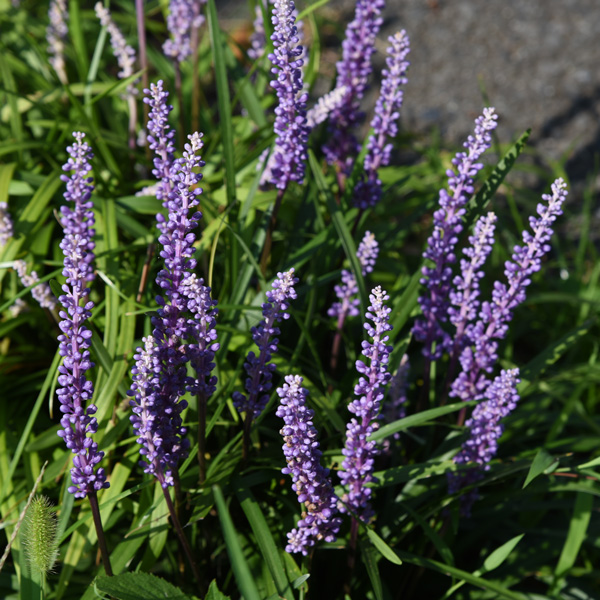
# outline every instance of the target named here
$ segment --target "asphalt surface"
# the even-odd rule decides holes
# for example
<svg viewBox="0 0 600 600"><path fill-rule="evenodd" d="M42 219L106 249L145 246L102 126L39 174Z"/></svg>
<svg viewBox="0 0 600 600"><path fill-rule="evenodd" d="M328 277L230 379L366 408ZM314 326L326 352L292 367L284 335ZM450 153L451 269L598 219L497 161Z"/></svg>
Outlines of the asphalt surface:
<svg viewBox="0 0 600 600"><path fill-rule="evenodd" d="M375 65L378 73L383 65L387 36L400 29L406 29L411 41L409 82L406 86L401 126L410 131L425 132L437 127L447 143L460 143L472 129L474 120L484 106L482 88L499 114L498 135L503 142L513 140L527 128L532 128L531 141L543 163L565 159L571 183L580 188L593 170L595 157L600 150L600 0L388 0L384 15L384 25L379 35ZM321 60L323 74L333 77L340 49L339 40L346 23L353 18L355 2L351 0L332 0L319 11L332 18L331 35L324 35L325 45ZM250 18L245 0L219 0L219 11L223 17L237 21ZM378 86L375 84L365 103L373 103ZM324 92L331 87L331 80L326 80L319 83ZM308 3L297 0L298 7L303 8Z"/></svg>

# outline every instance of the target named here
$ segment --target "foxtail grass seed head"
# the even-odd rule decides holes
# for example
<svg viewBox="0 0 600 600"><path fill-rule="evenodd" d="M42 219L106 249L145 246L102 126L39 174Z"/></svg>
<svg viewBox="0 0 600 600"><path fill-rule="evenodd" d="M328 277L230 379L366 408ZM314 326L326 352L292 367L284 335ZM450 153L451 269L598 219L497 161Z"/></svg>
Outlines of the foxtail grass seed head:
<svg viewBox="0 0 600 600"><path fill-rule="evenodd" d="M56 513L54 508L47 497L37 495L32 501L26 513L23 529L21 531L21 539L30 568L44 575L53 572L58 556L59 545L58 540L58 531Z"/></svg>

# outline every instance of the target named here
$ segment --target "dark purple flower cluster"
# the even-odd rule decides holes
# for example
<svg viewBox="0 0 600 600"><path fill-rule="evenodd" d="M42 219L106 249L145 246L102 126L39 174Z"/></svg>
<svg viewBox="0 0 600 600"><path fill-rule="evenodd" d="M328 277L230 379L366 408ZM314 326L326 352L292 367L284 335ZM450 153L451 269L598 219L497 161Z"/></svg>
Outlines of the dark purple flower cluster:
<svg viewBox="0 0 600 600"><path fill-rule="evenodd" d="M92 155L90 147L84 140L84 133L73 133L76 142L67 149L69 156L68 162L63 166L63 171L72 171L71 177L62 174L61 178L66 184L65 200L73 203L73 208L62 205L60 221L65 234L60 245L64 256L63 275L66 279L59 301L64 309L59 312L61 333L58 337L60 354L63 358L63 364L59 367L58 388L57 393L60 403L62 429L57 434L65 440L66 445L75 455L71 472L72 484L67 490L78 498L84 498L90 493L109 487L104 470L96 467L104 455L91 436L96 433L98 425L94 415L97 409L93 404L86 405L92 398L94 390L92 382L87 379L86 372L94 366L90 359L89 347L92 333L84 324L91 315L93 304L89 299L89 289L86 284L94 279L93 265L95 244L93 240L94 230L93 204L90 198L93 191L90 162Z"/></svg>
<svg viewBox="0 0 600 600"><path fill-rule="evenodd" d="M337 64L337 74L336 88L346 90L343 101L329 115L331 138L324 148L329 164L337 163L347 171L359 149L359 145L351 130L364 118L360 108L360 103L367 87L368 78L372 71L371 57L375 50L375 40L383 21L380 15L385 6L385 0L357 0L354 20L348 24L342 47L342 58Z"/></svg>
<svg viewBox="0 0 600 600"><path fill-rule="evenodd" d="M314 412L305 405L309 391L302 387L303 377L287 375L283 387L276 389L281 401L276 414L284 420L284 425L280 431L285 443L282 447L287 464L282 473L291 475L293 482L292 489L296 492L299 502L304 505L302 516L297 525L288 535L287 552L307 555L309 550L318 540L335 541L341 524L337 506L338 501L329 477L329 469L323 467L320 462L322 454L317 439L317 431L312 422Z"/></svg>
<svg viewBox="0 0 600 600"><path fill-rule="evenodd" d="M485 393L485 399L476 406L471 417L464 423L469 430L469 437L463 444L461 450L454 458L455 463L461 465L478 465L479 467L462 472L450 473L448 477L449 493L455 493L467 485L474 484L482 478L483 472L489 469L489 463L496 454L498 447L498 441L504 430L501 420L516 408L519 397L516 387L519 382L519 369L502 371L488 386ZM468 515L473 502L477 499L478 494L475 488L463 497L461 507L462 513Z"/></svg>
<svg viewBox="0 0 600 600"><path fill-rule="evenodd" d="M388 322L391 310L383 303L390 298L379 285L371 291L369 308L366 317L372 320L374 325L365 322L365 329L373 341L362 341L363 355L371 361L368 366L360 359L356 361L356 367L360 377L354 391L356 398L349 404L349 410L357 417L351 419L347 426L345 447L342 452L345 457L339 475L343 484L349 491L341 498L345 504L341 509L353 511L365 522L371 519L373 513L370 503L371 489L365 485L375 481L373 474L374 457L379 453L376 443L368 440L369 435L378 429L377 419L384 393L384 388L390 380L390 375L386 369L392 347L385 344L390 338L385 334L393 328Z"/></svg>
<svg viewBox="0 0 600 600"><path fill-rule="evenodd" d="M199 210L189 214L199 203L198 197L202 191L198 186L202 175L194 171L204 164L198 154L202 146L202 134L194 133L188 139L182 159L173 162L169 179L173 186L163 204L168 209L168 216L156 215L161 232L159 239L164 266L156 280L163 294L156 298L159 307L152 321L153 329L152 338L145 338L145 349L138 348L133 372L133 384L129 394L134 398L130 403L134 412L131 419L147 462L142 461L146 471L155 475L163 487L173 485L173 472L178 462L188 452L188 441L183 437L187 431L182 424L181 413L188 403L180 398L188 391L206 400L215 389L216 377L212 375L214 354L219 346L216 342L216 302L210 298L210 290L193 272L197 263L193 257L195 236L193 232L202 216ZM186 365L189 361L196 376L188 377Z"/></svg>
<svg viewBox="0 0 600 600"><path fill-rule="evenodd" d="M187 59L192 54L191 41L191 32L192 28L199 28L204 22L204 17L201 13L201 6L206 3L206 0L170 0L169 9L169 14L167 18L167 26L171 37L163 45L163 50L166 56L180 63Z"/></svg>
<svg viewBox="0 0 600 600"><path fill-rule="evenodd" d="M390 162L392 144L385 140L395 138L398 132L397 122L403 99L403 93L399 86L407 84L406 72L410 63L406 59L410 50L409 38L404 30L388 38L390 45L388 49L387 68L382 71L382 82L381 91L375 107L375 115L371 122L374 133L370 137L367 144L367 152L364 162L365 179L358 182L354 190L353 202L358 208L363 209L376 205L382 197L382 185L378 175L378 169L382 166L387 166Z"/></svg>
<svg viewBox="0 0 600 600"><path fill-rule="evenodd" d="M233 402L238 412L247 414L250 420L254 420L264 409L269 399L268 391L272 388L272 374L276 367L270 361L273 353L277 352L279 339L275 336L279 335L280 331L276 323L288 318L289 301L297 297L293 286L298 282L293 270L278 274L272 286L274 290L266 292L267 300L262 306L263 319L258 326L251 328L252 340L257 344L260 353L257 357L252 350L248 353L244 367L248 376L245 382L245 389L248 396L236 391L232 396Z"/></svg>
<svg viewBox="0 0 600 600"><path fill-rule="evenodd" d="M303 62L302 57L303 49L299 42L297 26L295 24L296 12L293 0L275 0L272 19L274 31L271 37L274 47L274 52L268 56L273 66L271 72L278 77L270 83L275 90L278 100L274 129L276 136L276 144L261 182L262 185L270 183L274 185L280 190L285 190L290 181L303 182L307 156L308 128L306 124L306 105L307 95L303 90L302 69Z"/></svg>
<svg viewBox="0 0 600 600"><path fill-rule="evenodd" d="M538 203L537 210L539 218L530 217L529 221L532 232L524 231L522 236L524 244L514 246L512 260L505 263L505 273L508 285L495 281L491 302L482 302L478 320L465 328L469 342L460 355L462 371L452 385L451 395L466 401L483 398L490 383L488 377L497 360L498 341L505 337L515 307L525 300L527 287L531 282L531 275L541 269L541 259L550 249L548 243L552 234L552 224L562 212L562 205L567 196L566 183L561 179L557 179L552 185L552 195L542 195L547 204Z"/></svg>
<svg viewBox="0 0 600 600"><path fill-rule="evenodd" d="M339 300L332 305L328 310L329 317L338 317L338 323L343 324L347 316L356 316L359 314L358 307L360 300L356 297L359 291L355 275L350 271L344 269L342 272L342 283L334 287L335 293ZM361 265L363 276L372 272L378 255L379 249L378 244L373 233L367 231L361 241L357 250L357 256Z"/></svg>
<svg viewBox="0 0 600 600"><path fill-rule="evenodd" d="M473 192L473 179L483 165L477 162L482 154L491 144L491 131L495 129L497 116L492 108L485 108L482 116L475 120L475 136L469 136L464 145L466 152L460 152L451 160L457 171L451 169L447 170L449 191L442 189L439 195L439 208L434 214L434 229L428 240L428 246L423 256L433 262L432 266L424 266L421 284L426 286L428 295L419 297L419 301L424 317L416 321L413 330L416 339L424 343L423 353L428 358L434 360L440 358L445 350L450 350L452 343L451 338L441 325L447 321L452 274L452 264L457 260L454 251L463 227L462 218L465 213L465 205L469 197Z"/></svg>

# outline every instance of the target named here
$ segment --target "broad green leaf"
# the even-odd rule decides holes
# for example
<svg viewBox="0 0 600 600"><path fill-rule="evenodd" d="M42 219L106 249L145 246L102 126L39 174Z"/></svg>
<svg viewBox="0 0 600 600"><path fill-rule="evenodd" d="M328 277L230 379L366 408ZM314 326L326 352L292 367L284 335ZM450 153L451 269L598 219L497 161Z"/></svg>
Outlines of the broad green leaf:
<svg viewBox="0 0 600 600"><path fill-rule="evenodd" d="M367 535L373 545L382 555L386 559L396 565L401 565L402 561L399 557L379 535L373 530L369 528L366 528Z"/></svg>
<svg viewBox="0 0 600 600"><path fill-rule="evenodd" d="M574 565L586 535L593 507L593 496L586 493L578 493L576 496L574 509L569 526L568 534L561 552L555 572L556 579L563 577Z"/></svg>
<svg viewBox="0 0 600 600"><path fill-rule="evenodd" d="M217 584L215 580L213 580L210 585L207 593L204 600L230 600L230 596L225 596L218 588Z"/></svg>
<svg viewBox="0 0 600 600"><path fill-rule="evenodd" d="M94 586L97 592L108 594L119 600L139 600L142 598L145 600L190 600L190 596L186 595L178 588L161 578L149 573L137 572L139 573L124 573L110 577L106 576L100 576L95 579Z"/></svg>
<svg viewBox="0 0 600 600"><path fill-rule="evenodd" d="M524 536L526 534L521 534L512 538L492 552L485 560L482 567L477 574L481 574L492 571L500 566L510 555L514 549Z"/></svg>
<svg viewBox="0 0 600 600"><path fill-rule="evenodd" d="M522 488L524 489L532 481L546 470L556 459L548 453L544 448L541 448L534 458Z"/></svg>

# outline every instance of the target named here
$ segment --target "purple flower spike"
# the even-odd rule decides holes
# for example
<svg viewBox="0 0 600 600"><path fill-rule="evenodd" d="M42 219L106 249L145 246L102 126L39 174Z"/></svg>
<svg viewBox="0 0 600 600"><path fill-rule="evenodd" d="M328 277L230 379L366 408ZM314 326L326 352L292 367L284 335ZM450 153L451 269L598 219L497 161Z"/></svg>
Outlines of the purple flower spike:
<svg viewBox="0 0 600 600"><path fill-rule="evenodd" d="M282 447L287 464L282 473L291 475L293 482L292 488L296 493L299 501L305 507L296 528L289 533L286 551L290 553L301 553L306 556L317 540L335 541L341 524L341 519L338 515L337 500L329 475L329 469L323 467L320 462L322 454L317 439L318 433L312 422L314 412L305 405L309 391L302 387L303 377L287 375L283 387L276 389L281 401L276 414L284 420L284 425L280 431L285 443Z"/></svg>
<svg viewBox="0 0 600 600"><path fill-rule="evenodd" d="M169 195L174 187L175 173L174 156L175 146L173 140L175 133L168 124L168 117L173 107L167 104L168 93L163 88L163 83L161 79L155 84L150 84L150 89L145 89L143 102L150 106L148 126L148 138L149 146L155 153L153 175L159 180L155 190L156 198L162 201L165 208ZM162 228L162 221L157 225Z"/></svg>
<svg viewBox="0 0 600 600"><path fill-rule="evenodd" d="M89 349L92 332L83 325L91 315L93 304L88 298L89 294L88 282L93 280L94 241L94 217L90 198L93 190L89 176L92 153L82 133L74 133L75 143L67 149L70 157L62 170L73 172L71 176L62 175L61 179L68 184L64 199L75 204L73 208L62 206L60 219L65 234L60 246L64 255L64 265L63 274L66 278L59 301L64 309L59 312L61 333L58 337L60 355L64 358L59 370L57 394L60 404L62 430L57 433L75 455L71 472L72 485L67 490L78 498L84 498L90 493L109 487L104 469L95 467L104 456L91 436L97 431L96 406L90 404L86 407L94 392L93 383L86 378L86 371L94 366L90 359Z"/></svg>
<svg viewBox="0 0 600 600"><path fill-rule="evenodd" d="M489 463L496 454L498 447L498 441L504 430L501 420L513 411L519 399L516 387L519 382L519 369L502 370L499 376L494 379L486 390L485 399L475 407L471 417L465 424L469 431L469 437L463 444L460 451L453 459L456 464L472 465L475 468L462 472L448 474L449 493L455 493L467 485L474 484L482 478L484 472L489 470ZM473 503L478 497L477 491L473 490L463 497L461 507L462 513L468 516Z"/></svg>
<svg viewBox="0 0 600 600"><path fill-rule="evenodd" d="M5 202L0 202L0 246L4 246L13 236L13 222L10 214L8 210L8 204Z"/></svg>
<svg viewBox="0 0 600 600"><path fill-rule="evenodd" d="M354 20L348 24L343 44L342 59L337 64L337 75L336 88L345 88L346 92L344 100L339 107L333 110L330 116L331 139L324 149L329 164L337 163L346 170L350 167L359 149L359 145L351 130L362 120L363 116L360 110L360 101L364 95L372 69L371 57L375 50L375 40L383 21L380 15L385 6L385 0L357 0Z"/></svg>
<svg viewBox="0 0 600 600"><path fill-rule="evenodd" d="M452 341L441 325L448 320L449 295L452 275L452 265L456 260L454 250L463 227L461 220L465 212L465 205L469 197L473 192L474 177L483 165L477 162L483 153L491 144L491 131L495 129L497 116L492 108L485 108L483 114L475 120L475 136L469 136L464 145L466 152L460 152L451 160L457 171L447 170L449 192L442 188L439 195L440 208L434 213L434 229L428 240L428 246L423 256L434 264L430 267L423 266L421 285L426 286L428 295L419 297L419 301L424 317L416 321L413 331L416 339L424 343L423 353L426 358L433 360L440 358L445 350L450 350ZM435 342L436 349L431 348Z"/></svg>
<svg viewBox="0 0 600 600"><path fill-rule="evenodd" d="M456 328L453 353L462 351L465 346L469 344L469 340L465 335L465 331L469 323L476 319L480 304L479 297L480 293L479 284L484 275L482 268L493 246L495 224L497 219L494 213L490 213L479 218L475 225L473 235L468 238L470 246L464 249L463 253L466 258L462 258L460 262L461 274L455 277L453 283L455 288L450 291L450 300L453 306L448 309L449 319Z"/></svg>
<svg viewBox="0 0 600 600"><path fill-rule="evenodd" d="M252 60L257 60L264 55L266 42L266 35L264 27L263 12L263 7L267 8L267 0L257 0L255 7L255 17L253 23L253 28L254 30L250 38L251 46L248 50L248 55ZM271 5L275 0L268 0Z"/></svg>
<svg viewBox="0 0 600 600"><path fill-rule="evenodd" d="M302 68L303 62L302 57L303 49L299 42L297 26L295 24L296 12L293 0L275 0L272 19L274 31L271 37L274 45L274 53L270 54L269 58L273 66L271 71L278 78L270 82L276 92L278 100L274 129L276 136L276 144L262 179L260 185L273 184L280 190L285 190L290 181L303 182L307 156L308 128L306 124L306 106L307 94L303 91Z"/></svg>
<svg viewBox="0 0 600 600"><path fill-rule="evenodd" d="M127 43L122 33L112 19L109 11L101 2L97 2L95 6L95 12L103 27L106 27L109 34L114 55L117 59L120 70L117 76L121 79L125 79L133 75L136 58L135 50ZM127 86L127 96L135 96L138 92L134 82Z"/></svg>
<svg viewBox="0 0 600 600"><path fill-rule="evenodd" d="M338 317L338 324L341 320L342 326L347 316L357 316L359 312L357 307L360 303L359 299L356 297L359 291L355 276L352 272L344 269L342 272L342 283L334 287L337 296L340 301L333 304L328 311L329 317ZM371 232L367 231L358 247L357 256L361 264L363 277L372 272L378 255L379 249L375 236Z"/></svg>
<svg viewBox="0 0 600 600"><path fill-rule="evenodd" d="M355 188L353 201L355 206L363 210L376 205L382 197L382 184L378 177L378 169L382 166L387 166L390 162L392 144L385 141L395 138L398 132L397 122L403 99L403 93L399 86L407 83L406 73L409 63L406 58L410 50L409 39L405 31L401 31L387 39L390 43L388 49L387 68L382 71L383 78L380 95L377 101L375 109L375 115L370 124L374 131L367 144L367 153L364 161L365 179L358 182Z"/></svg>
<svg viewBox="0 0 600 600"><path fill-rule="evenodd" d="M204 22L204 17L201 13L201 6L205 4L207 0L171 0L169 6L169 14L167 18L167 27L172 37L163 44L163 50L166 56L180 63L187 59L192 54L191 41L191 33L192 29L201 27Z"/></svg>
<svg viewBox="0 0 600 600"><path fill-rule="evenodd" d="M68 27L67 23L69 17L66 0L51 0L48 13L49 21L46 31L46 38L49 45L47 50L51 56L49 62L54 69L62 84L65 85L68 83L64 58L65 40L68 34Z"/></svg>
<svg viewBox="0 0 600 600"><path fill-rule="evenodd" d="M278 274L272 285L273 290L266 293L267 301L262 306L263 319L258 326L251 329L253 341L257 344L259 351L258 357L251 350L247 356L244 367L248 376L245 382L245 388L247 396L237 391L232 394L233 402L238 412L249 415L250 420L254 420L264 410L269 398L268 392L272 387L272 374L276 367L273 363L269 363L273 353L277 352L279 340L275 336L279 335L280 331L276 323L289 318L289 301L296 298L296 293L293 286L299 281L294 275L293 267L290 271Z"/></svg>
<svg viewBox="0 0 600 600"><path fill-rule="evenodd" d="M57 303L56 299L51 290L50 286L46 283L38 284L39 280L39 277L35 270L28 274L27 271L27 266L24 260L16 260L14 263L14 267L24 287L35 286L31 289L31 293L34 299L39 303L42 308L47 308L52 310L56 307Z"/></svg>
<svg viewBox="0 0 600 600"><path fill-rule="evenodd" d="M505 273L508 283L495 282L491 302L482 302L479 320L467 328L466 334L470 341L470 345L464 348L460 356L462 371L452 384L451 395L466 401L482 398L489 384L487 374L491 372L497 359L498 340L505 338L514 309L525 300L527 287L531 282L530 276L541 269L541 258L550 250L549 241L552 234L552 224L562 212L562 205L567 196L566 183L561 179L557 179L551 186L552 194L542 196L546 204L538 203L537 210L539 217L529 217L531 232L525 230L522 235L524 245L515 245L511 259L505 263Z"/></svg>
<svg viewBox="0 0 600 600"><path fill-rule="evenodd" d="M385 334L393 328L388 322L391 310L383 303L390 298L380 286L374 288L370 296L370 304L366 317L372 320L374 325L365 322L365 328L373 341L362 341L363 355L371 362L368 366L360 359L356 361L356 367L360 377L354 391L356 398L349 404L349 410L357 417L351 419L347 426L345 447L342 452L345 457L339 475L343 485L349 489L342 499L348 509L356 513L361 520L368 522L374 514L370 503L371 489L366 487L368 483L373 482L374 458L379 452L375 442L367 440L368 436L378 429L377 419L384 393L384 388L391 378L387 370L387 365L392 348L386 344L390 337ZM346 511L345 505L339 510Z"/></svg>

